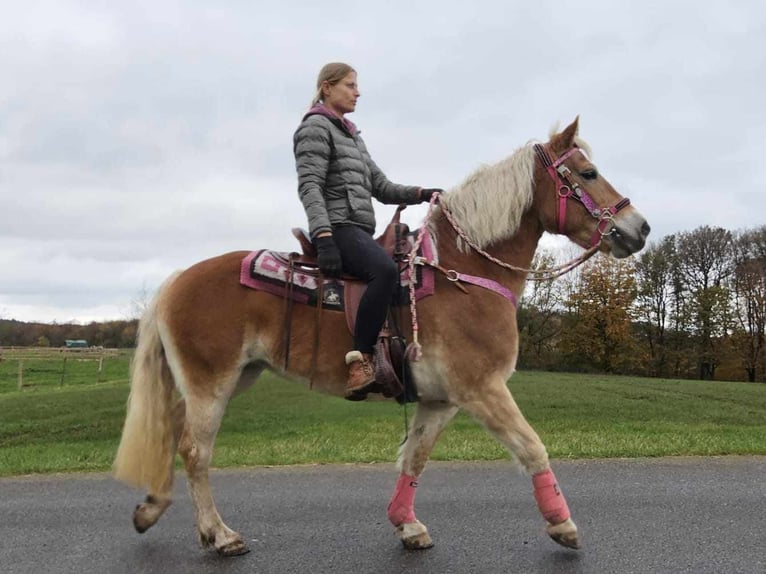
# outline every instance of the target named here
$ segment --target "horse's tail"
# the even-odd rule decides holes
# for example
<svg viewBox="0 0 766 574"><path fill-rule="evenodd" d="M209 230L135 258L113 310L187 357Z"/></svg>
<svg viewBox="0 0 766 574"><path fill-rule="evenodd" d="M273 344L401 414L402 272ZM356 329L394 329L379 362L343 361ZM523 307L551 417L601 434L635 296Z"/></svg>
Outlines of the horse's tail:
<svg viewBox="0 0 766 574"><path fill-rule="evenodd" d="M127 406L127 413L120 444L113 465L115 478L136 487L144 487L151 493L161 492L171 484L175 451L174 428L172 417L174 381L166 362L157 318L158 306L164 292L175 277L175 274L164 283L140 319L138 331L138 343L131 365L131 388Z"/></svg>

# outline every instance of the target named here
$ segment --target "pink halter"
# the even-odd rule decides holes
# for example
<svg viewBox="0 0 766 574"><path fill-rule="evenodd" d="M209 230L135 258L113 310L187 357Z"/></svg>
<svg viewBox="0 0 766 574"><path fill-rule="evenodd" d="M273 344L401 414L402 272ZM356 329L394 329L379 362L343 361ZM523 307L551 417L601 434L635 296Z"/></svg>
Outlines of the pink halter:
<svg viewBox="0 0 766 574"><path fill-rule="evenodd" d="M563 163L576 152L586 153L581 149L575 146L552 162L544 145L535 144L534 148L538 157L557 187L559 202L557 217L557 232L564 235L566 219L567 200L571 198L581 203L598 222L597 227L591 239L591 246L598 245L603 237L612 233L614 226L613 218L618 212L630 204L630 200L626 198L621 199L615 206L600 208L586 191L575 181L571 177L571 171Z"/></svg>

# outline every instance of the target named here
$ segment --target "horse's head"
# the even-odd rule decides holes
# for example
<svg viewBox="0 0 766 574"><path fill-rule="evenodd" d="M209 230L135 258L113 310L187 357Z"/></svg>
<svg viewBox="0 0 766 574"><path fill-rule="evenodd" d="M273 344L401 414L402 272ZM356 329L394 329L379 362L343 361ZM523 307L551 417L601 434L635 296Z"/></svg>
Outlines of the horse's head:
<svg viewBox="0 0 766 574"><path fill-rule="evenodd" d="M548 231L565 235L579 245L587 248L599 244L602 251L611 253L615 258L624 258L642 249L651 228L643 216L631 205L629 200L618 193L590 160L577 135L578 127L578 117L560 133L554 134L547 144L535 146L538 162L542 167L542 174L538 173L534 201L538 206L544 228Z"/></svg>

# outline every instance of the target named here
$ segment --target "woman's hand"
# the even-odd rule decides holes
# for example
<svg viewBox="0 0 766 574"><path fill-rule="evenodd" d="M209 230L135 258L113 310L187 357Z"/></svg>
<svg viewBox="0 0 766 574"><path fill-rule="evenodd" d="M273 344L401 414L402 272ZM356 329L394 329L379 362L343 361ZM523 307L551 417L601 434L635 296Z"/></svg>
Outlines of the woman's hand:
<svg viewBox="0 0 766 574"><path fill-rule="evenodd" d="M429 202L434 194L440 194L444 193L444 190L440 188L421 188L419 192L419 197L422 202Z"/></svg>
<svg viewBox="0 0 766 574"><path fill-rule="evenodd" d="M325 276L333 278L340 278L342 271L342 261L340 253L330 233L325 235L318 236L314 239L314 243L317 249L319 269Z"/></svg>

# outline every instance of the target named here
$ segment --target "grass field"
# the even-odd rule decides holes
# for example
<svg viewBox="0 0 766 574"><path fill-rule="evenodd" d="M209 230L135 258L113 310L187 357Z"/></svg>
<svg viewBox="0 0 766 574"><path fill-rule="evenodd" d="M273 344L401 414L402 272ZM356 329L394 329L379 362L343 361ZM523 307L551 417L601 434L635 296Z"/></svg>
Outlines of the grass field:
<svg viewBox="0 0 766 574"><path fill-rule="evenodd" d="M766 454L766 385L742 383L681 381L534 372L519 372L509 385L525 415L541 436L553 458L643 457L686 455ZM394 461L404 430L404 408L390 402L354 403L308 391L303 387L266 374L253 389L231 401L219 437L213 463L217 467L284 464ZM73 383L59 387L57 379L19 391L5 389L0 395L0 475L35 473L108 470L118 443L127 395L127 361L124 357L111 368L116 380L100 383ZM460 414L442 435L431 458L438 460L488 460L508 458L507 454L479 424Z"/></svg>
<svg viewBox="0 0 766 574"><path fill-rule="evenodd" d="M110 349L106 350L41 348L17 348L13 349L3 348L0 353L0 393L46 389L74 385L87 385L103 382L128 381L129 362L133 351Z"/></svg>

